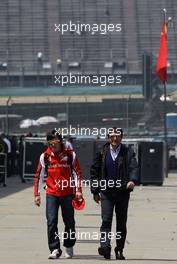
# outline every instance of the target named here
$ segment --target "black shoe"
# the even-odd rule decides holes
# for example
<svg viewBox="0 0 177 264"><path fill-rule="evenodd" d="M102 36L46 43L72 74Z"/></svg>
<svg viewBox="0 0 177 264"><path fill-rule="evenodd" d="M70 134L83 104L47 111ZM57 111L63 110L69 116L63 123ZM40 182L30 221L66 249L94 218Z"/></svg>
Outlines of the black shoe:
<svg viewBox="0 0 177 264"><path fill-rule="evenodd" d="M99 247L98 250L99 255L103 256L105 259L110 259L111 257L111 248L107 248Z"/></svg>
<svg viewBox="0 0 177 264"><path fill-rule="evenodd" d="M125 260L125 258L123 254L123 250L118 250L116 247L115 250L115 256L117 260Z"/></svg>

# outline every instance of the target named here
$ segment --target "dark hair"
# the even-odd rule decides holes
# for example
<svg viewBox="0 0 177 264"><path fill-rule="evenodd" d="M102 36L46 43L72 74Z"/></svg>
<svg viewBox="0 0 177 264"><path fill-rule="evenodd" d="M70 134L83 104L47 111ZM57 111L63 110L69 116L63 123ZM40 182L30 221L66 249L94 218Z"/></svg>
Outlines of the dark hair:
<svg viewBox="0 0 177 264"><path fill-rule="evenodd" d="M122 128L121 128L114 127L110 128L112 132L118 133L119 132L122 138L123 136L123 132ZM110 134L108 131L108 139L110 135ZM109 129L108 130L109 132Z"/></svg>
<svg viewBox="0 0 177 264"><path fill-rule="evenodd" d="M53 129L53 130L47 133L46 138L47 141L53 140L57 139L60 140L61 143L63 139L61 134L59 133L60 132L55 129Z"/></svg>

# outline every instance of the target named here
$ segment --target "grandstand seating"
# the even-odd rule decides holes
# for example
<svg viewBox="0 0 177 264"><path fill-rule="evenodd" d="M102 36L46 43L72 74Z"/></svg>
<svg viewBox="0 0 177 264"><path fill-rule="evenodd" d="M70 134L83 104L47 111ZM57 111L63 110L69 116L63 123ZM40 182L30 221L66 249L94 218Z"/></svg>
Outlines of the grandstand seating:
<svg viewBox="0 0 177 264"><path fill-rule="evenodd" d="M114 72L114 69L104 67L105 63L115 63L119 66L121 71L130 74L141 73L142 55L144 51L152 53L156 62L159 46L160 36L162 21L162 10L165 6L168 12L168 16L173 16L173 28L169 28L168 35L168 50L169 72L177 73L177 30L175 25L177 22L176 14L177 10L176 0L130 0L92 0L88 1L82 0L37 0L2 0L0 3L0 63L8 63L7 72L10 73L20 75L22 71L26 74L44 74L56 72L58 70L56 61L61 59L60 72L69 72L68 64L72 62L78 62L81 66L81 71L89 74L96 73L107 73ZM70 20L74 23L80 23L91 24L96 23L117 24L122 23L122 33L113 32L103 35L97 33L93 34L87 32L79 34L79 33L68 32L62 35L54 31L54 24L68 23ZM37 58L38 51L42 53L42 64ZM42 67L45 61L49 67L45 71Z"/></svg>

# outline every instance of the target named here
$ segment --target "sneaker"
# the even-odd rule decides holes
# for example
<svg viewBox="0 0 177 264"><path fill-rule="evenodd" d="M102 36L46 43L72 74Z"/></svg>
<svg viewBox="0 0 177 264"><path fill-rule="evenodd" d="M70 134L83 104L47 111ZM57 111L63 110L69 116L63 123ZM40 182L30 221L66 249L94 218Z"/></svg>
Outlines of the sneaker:
<svg viewBox="0 0 177 264"><path fill-rule="evenodd" d="M66 248L65 254L65 258L69 259L73 257L73 247L68 247L70 248Z"/></svg>
<svg viewBox="0 0 177 264"><path fill-rule="evenodd" d="M61 256L62 252L62 250L60 249L56 249L52 251L48 258L49 259L57 259Z"/></svg>

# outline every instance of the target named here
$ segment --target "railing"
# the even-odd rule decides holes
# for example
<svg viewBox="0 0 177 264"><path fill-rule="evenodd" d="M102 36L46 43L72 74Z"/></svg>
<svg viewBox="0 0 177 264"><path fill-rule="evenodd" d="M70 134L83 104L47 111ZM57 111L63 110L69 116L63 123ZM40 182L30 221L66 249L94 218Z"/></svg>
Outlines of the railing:
<svg viewBox="0 0 177 264"><path fill-rule="evenodd" d="M3 153L0 153L0 184L3 184L4 187L6 187L7 169L7 154Z"/></svg>

